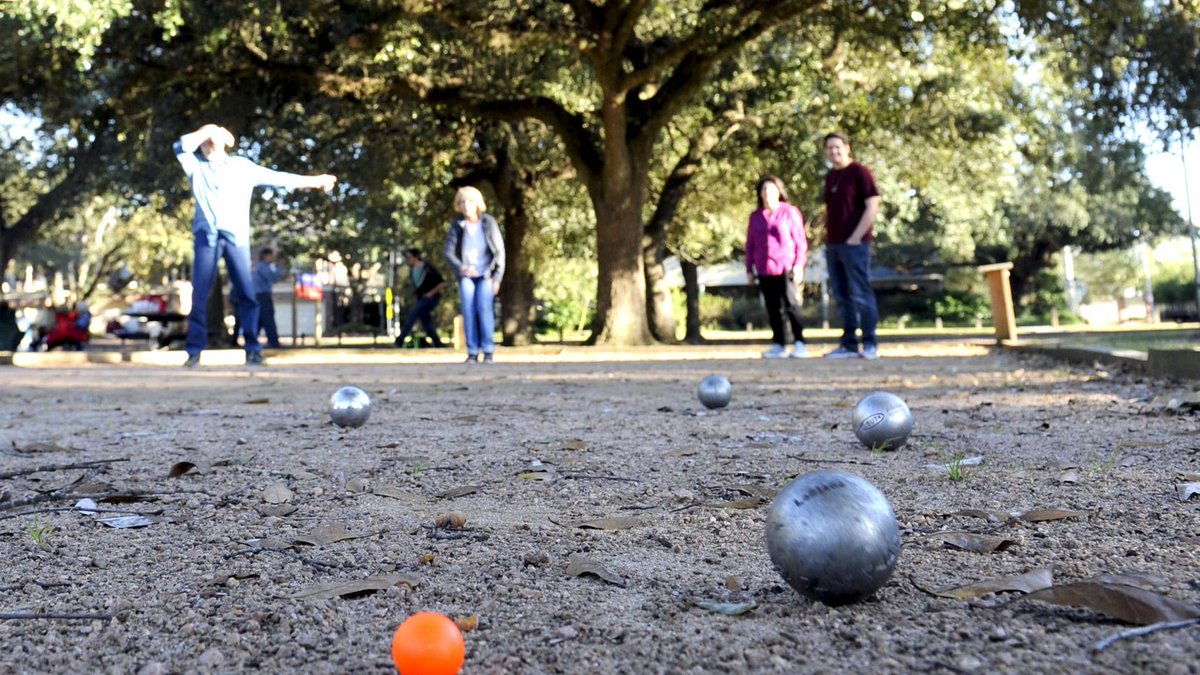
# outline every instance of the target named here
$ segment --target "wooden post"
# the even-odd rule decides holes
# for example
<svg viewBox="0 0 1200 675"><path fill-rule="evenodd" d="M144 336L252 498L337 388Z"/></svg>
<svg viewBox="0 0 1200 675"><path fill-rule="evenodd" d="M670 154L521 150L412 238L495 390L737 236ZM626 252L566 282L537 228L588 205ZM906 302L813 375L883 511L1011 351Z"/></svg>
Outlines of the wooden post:
<svg viewBox="0 0 1200 675"><path fill-rule="evenodd" d="M465 338L465 330L463 315L459 314L454 317L453 324L452 342L456 351L463 351L466 349Z"/></svg>
<svg viewBox="0 0 1200 675"><path fill-rule="evenodd" d="M991 307L996 336L998 342L1017 340L1017 334L1014 308L1010 283L1010 272L1014 265L1010 261L977 267L978 271L986 276L990 292Z"/></svg>

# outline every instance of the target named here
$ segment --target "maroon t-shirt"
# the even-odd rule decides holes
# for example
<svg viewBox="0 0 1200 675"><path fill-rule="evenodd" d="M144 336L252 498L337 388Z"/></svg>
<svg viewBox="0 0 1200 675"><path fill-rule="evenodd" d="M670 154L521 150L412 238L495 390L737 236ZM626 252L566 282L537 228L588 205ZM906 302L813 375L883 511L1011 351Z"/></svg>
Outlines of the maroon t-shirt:
<svg viewBox="0 0 1200 675"><path fill-rule="evenodd" d="M856 162L852 162L844 168L831 170L826 177L824 189L826 236L826 243L833 244L845 243L859 223L866 209L866 199L880 195L874 179L868 167ZM872 239L872 227L868 229L862 240L869 243Z"/></svg>

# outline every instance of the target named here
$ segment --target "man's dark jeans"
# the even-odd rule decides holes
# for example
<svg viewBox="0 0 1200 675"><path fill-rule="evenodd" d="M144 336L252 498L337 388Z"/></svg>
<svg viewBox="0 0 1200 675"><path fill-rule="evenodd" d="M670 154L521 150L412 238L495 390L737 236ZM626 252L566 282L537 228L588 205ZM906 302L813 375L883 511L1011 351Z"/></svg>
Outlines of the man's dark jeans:
<svg viewBox="0 0 1200 675"><path fill-rule="evenodd" d="M857 331L861 328L863 346L877 346L876 328L878 320L878 312L875 295L870 283L870 246L866 242L857 245L841 244L826 244L826 256L830 287L843 321L843 333L840 344L849 350L858 351Z"/></svg>

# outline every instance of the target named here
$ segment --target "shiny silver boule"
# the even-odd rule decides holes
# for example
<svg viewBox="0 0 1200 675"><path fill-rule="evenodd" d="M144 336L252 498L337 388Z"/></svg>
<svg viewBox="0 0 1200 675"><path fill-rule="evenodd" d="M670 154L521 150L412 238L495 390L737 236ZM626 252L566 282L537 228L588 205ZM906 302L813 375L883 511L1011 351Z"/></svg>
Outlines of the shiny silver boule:
<svg viewBox="0 0 1200 675"><path fill-rule="evenodd" d="M889 501L878 489L860 477L833 471L808 473L796 479L779 493L769 512L766 528L768 552L773 564L790 586L802 595L829 605L849 604L868 597L888 581L897 563L901 546L898 525Z"/></svg>
<svg viewBox="0 0 1200 675"><path fill-rule="evenodd" d="M872 450L895 450L906 444L914 426L913 415L906 403L899 397L887 392L874 392L864 397L855 405L852 415L852 423L854 432L859 441Z"/></svg>
<svg viewBox="0 0 1200 675"><path fill-rule="evenodd" d="M369 396L362 390L353 386L346 386L337 390L330 399L330 420L339 427L360 427L368 420L371 409L371 402Z"/></svg>
<svg viewBox="0 0 1200 675"><path fill-rule="evenodd" d="M701 403L708 409L724 408L732 399L732 385L726 377L718 375L709 375L702 380L698 388L698 397Z"/></svg>

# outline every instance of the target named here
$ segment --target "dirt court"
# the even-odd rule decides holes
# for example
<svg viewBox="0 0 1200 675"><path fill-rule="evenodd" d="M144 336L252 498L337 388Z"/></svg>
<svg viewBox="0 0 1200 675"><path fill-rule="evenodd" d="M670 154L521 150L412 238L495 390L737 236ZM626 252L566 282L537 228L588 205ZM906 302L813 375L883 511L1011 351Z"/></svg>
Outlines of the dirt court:
<svg viewBox="0 0 1200 675"><path fill-rule="evenodd" d="M0 673L391 672L390 639L400 621L419 609L442 612L468 627L465 673L933 672L1200 672L1200 626L1156 632L1093 650L1095 643L1130 627L1089 609L1050 604L1009 592L959 600L926 591L1051 568L1056 584L1117 573L1190 606L1200 605L1200 496L1183 502L1176 486L1200 478L1200 417L1161 404L1171 397L1195 397L1192 385L1062 365L976 345L885 348L881 361L718 359L605 361L499 360L494 366L434 363L274 365L262 370L105 365L58 368L0 367L0 613L24 617L0 621ZM763 528L772 495L798 473L833 469L861 475L885 492L897 514L904 547L894 576L873 598L834 609L803 599L771 568ZM851 406L864 394L881 388L904 396L917 420L910 446L875 454L857 443L849 426ZM330 393L350 383L370 393L374 409L366 426L345 431L328 423ZM729 408L706 412L695 397L697 383L710 372L729 376L736 392ZM1003 537L999 552L980 553L951 547L947 531ZM1080 513L1042 521L1008 519L1036 508ZM98 519L141 514L152 524L118 529ZM83 496L98 501L99 514L69 510ZM980 456L983 464L953 467L952 458ZM30 474L35 466L93 464Z"/></svg>

